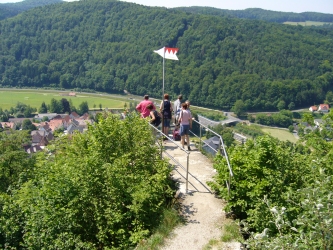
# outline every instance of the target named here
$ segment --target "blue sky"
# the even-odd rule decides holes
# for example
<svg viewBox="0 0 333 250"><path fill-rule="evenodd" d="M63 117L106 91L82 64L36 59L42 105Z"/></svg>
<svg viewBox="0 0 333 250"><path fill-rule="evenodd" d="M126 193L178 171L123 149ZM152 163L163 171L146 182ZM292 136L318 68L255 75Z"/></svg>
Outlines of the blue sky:
<svg viewBox="0 0 333 250"><path fill-rule="evenodd" d="M124 0L124 1L136 3L149 6L158 6L172 8L170 7L193 6L207 6L214 7L222 9L240 10L248 8L260 8L268 10L280 11L287 12L295 12L297 13L309 11L314 12L328 13L333 14L333 0L167 0L163 1L151 0ZM18 2L21 0L0 0L0 3L11 2ZM66 0L69 1L74 1L72 0Z"/></svg>

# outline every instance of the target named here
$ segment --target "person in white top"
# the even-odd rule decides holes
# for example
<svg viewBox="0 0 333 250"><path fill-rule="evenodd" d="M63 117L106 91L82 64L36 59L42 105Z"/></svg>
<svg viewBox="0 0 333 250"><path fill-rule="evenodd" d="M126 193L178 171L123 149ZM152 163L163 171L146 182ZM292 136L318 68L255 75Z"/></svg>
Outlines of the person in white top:
<svg viewBox="0 0 333 250"><path fill-rule="evenodd" d="M180 130L181 140L181 144L184 149L185 137L186 135L186 139L189 151L191 150L190 145L189 135L189 131L192 127L192 117L191 113L187 108L187 104L185 103L182 104L182 109L179 116Z"/></svg>
<svg viewBox="0 0 333 250"><path fill-rule="evenodd" d="M179 115L182 108L182 95L179 95L177 100L174 102L174 106L173 110L174 110L175 121L175 125L178 125Z"/></svg>

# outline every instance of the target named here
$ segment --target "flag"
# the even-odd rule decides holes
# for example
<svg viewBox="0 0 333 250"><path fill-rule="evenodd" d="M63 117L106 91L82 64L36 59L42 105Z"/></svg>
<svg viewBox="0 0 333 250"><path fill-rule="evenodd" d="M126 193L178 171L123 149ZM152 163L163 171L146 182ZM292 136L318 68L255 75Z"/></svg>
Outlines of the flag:
<svg viewBox="0 0 333 250"><path fill-rule="evenodd" d="M176 53L178 52L178 48L174 48L164 47L156 51L153 51L166 59L177 60L178 60L178 56L177 58Z"/></svg>

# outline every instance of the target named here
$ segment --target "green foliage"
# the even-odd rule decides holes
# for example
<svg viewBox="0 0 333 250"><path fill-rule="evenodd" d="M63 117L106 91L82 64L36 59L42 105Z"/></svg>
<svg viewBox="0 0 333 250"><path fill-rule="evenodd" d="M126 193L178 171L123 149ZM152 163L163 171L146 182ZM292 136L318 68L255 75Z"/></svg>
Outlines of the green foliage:
<svg viewBox="0 0 333 250"><path fill-rule="evenodd" d="M295 107L295 103L294 102L290 102L288 106L289 111L290 110L293 110Z"/></svg>
<svg viewBox="0 0 333 250"><path fill-rule="evenodd" d="M303 113L302 116L302 121L307 123L308 124L312 126L314 126L314 118L312 114L310 113Z"/></svg>
<svg viewBox="0 0 333 250"><path fill-rule="evenodd" d="M291 124L288 128L289 132L293 133L294 131L294 126L292 125Z"/></svg>
<svg viewBox="0 0 333 250"><path fill-rule="evenodd" d="M22 145L29 143L29 134L25 131L11 131L10 133L0 132L0 194L5 193L11 193L11 190L14 189L31 177L34 167L34 157L29 157L22 147ZM1 209L1 203L0 206ZM0 232L1 235L1 229Z"/></svg>
<svg viewBox="0 0 333 250"><path fill-rule="evenodd" d="M40 113L47 113L47 107L45 103L46 102L42 102L41 106L38 111Z"/></svg>
<svg viewBox="0 0 333 250"><path fill-rule="evenodd" d="M257 114L255 119L256 123L269 126L277 126L287 128L291 125L292 125L293 121L292 119L293 117L292 112L287 110L282 109L279 113L267 114Z"/></svg>
<svg viewBox="0 0 333 250"><path fill-rule="evenodd" d="M62 113L62 106L61 101L59 101L54 98L52 98L50 104L47 109L50 113Z"/></svg>
<svg viewBox="0 0 333 250"><path fill-rule="evenodd" d="M82 114L88 113L89 109L88 103L89 102L85 101L83 102L79 105L78 114L80 115L84 115Z"/></svg>
<svg viewBox="0 0 333 250"><path fill-rule="evenodd" d="M332 91L328 91L326 95L326 101L331 107L333 104L333 92Z"/></svg>
<svg viewBox="0 0 333 250"><path fill-rule="evenodd" d="M3 122L8 122L10 114L9 113L7 110L3 111L1 107L0 110L0 121Z"/></svg>
<svg viewBox="0 0 333 250"><path fill-rule="evenodd" d="M13 3L5 3L0 5L0 20L14 16L22 12L30 9L33 8L50 4L59 3L63 2L61 1L63 0L24 0L24 1ZM1 12L3 11L4 13Z"/></svg>
<svg viewBox="0 0 333 250"><path fill-rule="evenodd" d="M234 129L242 134L244 134L252 137L255 138L259 136L261 136L265 134L261 129L260 126L252 124L250 125L251 126L247 125L241 123L238 123L234 128Z"/></svg>
<svg viewBox="0 0 333 250"><path fill-rule="evenodd" d="M290 207L296 207L300 212L294 220L290 221L287 216L291 209L287 209L284 207L270 207L273 224L279 232L276 236L269 234L265 235L261 234L253 234L248 243L251 248L258 249L275 249L277 246L280 249L332 249L333 245L333 240L332 223L333 219L332 208L332 193L331 188L333 183L331 176L326 174L321 168L315 167L311 173L312 177L308 186L295 192L290 190L287 194L289 197Z"/></svg>
<svg viewBox="0 0 333 250"><path fill-rule="evenodd" d="M164 241L170 233L174 228L176 226L181 222L181 219L177 210L172 209L168 209L164 211L163 218L160 225L159 226L154 233L148 240L142 241L139 243L136 249L139 250L157 249L162 245Z"/></svg>
<svg viewBox="0 0 333 250"><path fill-rule="evenodd" d="M224 223L223 228L223 234L221 238L221 241L224 242L233 242L231 241L242 242L243 240L243 238L240 231L239 225L235 223L235 221L228 220Z"/></svg>
<svg viewBox="0 0 333 250"><path fill-rule="evenodd" d="M1 212L0 221L2 245L14 248L22 247L32 249L127 249L136 244L149 235L162 219L163 211L173 196L168 163L160 158L158 148L154 145L152 135L148 125L145 120L131 113L125 120L119 120L117 116L109 115L104 118L100 117L99 122L90 127L85 134L76 134L71 137L61 137L55 146L55 156L41 155L38 161L38 170L34 179L26 183L9 199L0 201L5 204ZM5 218L12 218L8 222Z"/></svg>
<svg viewBox="0 0 333 250"><path fill-rule="evenodd" d="M227 117L222 113L224 112L210 112L208 111L204 113L198 112L198 114L203 116L211 120L216 121L221 121L226 119Z"/></svg>
<svg viewBox="0 0 333 250"><path fill-rule="evenodd" d="M31 117L33 112L36 112L36 109L31 107L32 106L19 102L18 102L15 107L11 108L11 110L10 112L18 118L22 118L24 117L28 118Z"/></svg>
<svg viewBox="0 0 333 250"><path fill-rule="evenodd" d="M120 1L96 0L48 5L25 12L18 16L1 21L0 39L3 45L0 49L1 58L0 62L1 86L8 87L47 87L120 93L125 90L140 95L148 93L157 98L161 98L162 62L159 56L151 51L165 45L179 48L179 62L166 61L167 75L166 91L173 97L180 93L190 99L194 105L228 109L235 106L237 100L242 101L245 106L240 110L274 110L281 99L288 105L293 102L296 107L309 106L323 101L327 92L332 90L333 82L331 61L333 57L330 42L333 37L332 31L283 25L261 21L192 14L173 9L153 8Z"/></svg>
<svg viewBox="0 0 333 250"><path fill-rule="evenodd" d="M232 211L238 218L242 219L246 218L252 228L257 231L261 231L267 226L274 231L274 228L270 227L267 223L270 214L268 209L265 204L259 201L266 195L270 200L274 201L274 205L286 206L286 202L283 197L285 192L289 189L297 190L303 182L301 178L306 169L298 167L306 162L305 157L296 151L296 147L294 147L267 136L262 137L258 137L255 141L249 140L244 146L240 146L230 149L228 153L234 176L231 183L231 193L228 197L228 190L225 186L225 182L229 177L228 167L225 159L220 156L216 157L214 167L218 172L215 178L215 182L211 184L212 188L220 195L228 201L226 208L227 211Z"/></svg>
<svg viewBox="0 0 333 250"><path fill-rule="evenodd" d="M271 22L283 23L288 21L292 22L304 22L308 20L314 21L329 22L333 22L333 14L328 14L312 12L295 13L293 12L282 12L278 11L266 10L258 8L248 8L244 10L235 10L219 9L211 7L200 7L194 6L196 7L180 7L176 9L178 9L193 13L203 14L208 15L235 17L248 19L252 19L263 20Z"/></svg>
<svg viewBox="0 0 333 250"><path fill-rule="evenodd" d="M253 115L249 114L247 118L249 121L249 122L254 123L255 121L255 117Z"/></svg>
<svg viewBox="0 0 333 250"><path fill-rule="evenodd" d="M333 151L332 143L323 139L319 129L305 135L301 144L295 145L289 142L283 143L268 137L260 137L253 141L248 141L245 145L232 148L228 151L234 175L231 184L230 197L227 189L224 185L225 180L229 177L228 167L224 158L220 156L216 158L216 162L214 166L219 172L211 186L228 201L227 209L233 212L238 218L242 219L243 230L251 235L247 243L251 249L331 249L333 242L331 226L333 221L332 210L332 197ZM328 130L333 127L331 123L324 124ZM331 114L327 114L325 118L329 118Z"/></svg>
<svg viewBox="0 0 333 250"><path fill-rule="evenodd" d="M24 130L28 130L30 134L30 132L37 129L35 125L34 125L30 119L24 119L22 123L21 129Z"/></svg>
<svg viewBox="0 0 333 250"><path fill-rule="evenodd" d="M285 101L281 100L280 102L279 100L277 107L279 111L285 109L286 105Z"/></svg>
<svg viewBox="0 0 333 250"><path fill-rule="evenodd" d="M246 107L243 101L241 100L237 100L231 110L239 117L245 114L246 108Z"/></svg>
<svg viewBox="0 0 333 250"><path fill-rule="evenodd" d="M218 126L211 127L209 128L221 136L225 145L228 147L234 145L235 141L233 137L233 133L232 129L227 127L227 126L220 124L216 125ZM206 130L206 138L209 138L215 136L215 134L214 134L208 130L207 132Z"/></svg>

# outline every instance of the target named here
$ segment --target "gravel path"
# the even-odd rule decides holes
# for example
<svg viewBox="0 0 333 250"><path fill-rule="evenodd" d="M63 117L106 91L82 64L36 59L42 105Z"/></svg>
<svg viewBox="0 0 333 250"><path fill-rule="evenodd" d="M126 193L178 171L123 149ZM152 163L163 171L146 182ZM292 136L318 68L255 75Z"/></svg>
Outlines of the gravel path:
<svg viewBox="0 0 333 250"><path fill-rule="evenodd" d="M215 173L212 164L208 158L202 154L191 145L192 150L189 157L189 175L188 192L186 192L186 180L185 182L186 171L180 166L176 166L173 172L173 178L179 182L180 186L178 196L181 202L182 214L186 220L185 224L178 227L174 230L161 249L168 250L172 250L187 249L191 250L202 249L211 239L218 239L222 236L221 228L225 219L225 214L223 210L223 201L215 197L208 186L206 181L210 181ZM168 153L179 162L186 170L187 162L187 158L185 153L170 142L164 144ZM232 243L227 245L222 249L240 250L240 243ZM174 162L169 163L174 164Z"/></svg>

